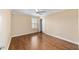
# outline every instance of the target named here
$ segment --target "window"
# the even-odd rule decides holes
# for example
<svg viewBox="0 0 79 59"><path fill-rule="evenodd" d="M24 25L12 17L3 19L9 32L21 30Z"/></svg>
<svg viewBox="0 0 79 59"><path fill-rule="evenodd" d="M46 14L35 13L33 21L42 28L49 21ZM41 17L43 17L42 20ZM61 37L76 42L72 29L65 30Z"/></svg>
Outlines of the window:
<svg viewBox="0 0 79 59"><path fill-rule="evenodd" d="M32 17L32 27L33 29L37 29L37 19L34 17Z"/></svg>

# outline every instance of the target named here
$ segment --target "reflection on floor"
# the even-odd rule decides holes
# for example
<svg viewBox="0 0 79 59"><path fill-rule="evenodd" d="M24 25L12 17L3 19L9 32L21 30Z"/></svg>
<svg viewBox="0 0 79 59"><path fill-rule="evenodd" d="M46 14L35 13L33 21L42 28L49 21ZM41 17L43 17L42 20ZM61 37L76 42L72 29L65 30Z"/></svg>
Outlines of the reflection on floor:
<svg viewBox="0 0 79 59"><path fill-rule="evenodd" d="M12 38L11 43L9 49L10 50L77 50L78 49L78 45L65 41L54 37L52 37L43 33L34 33L36 34L32 34L20 36Z"/></svg>

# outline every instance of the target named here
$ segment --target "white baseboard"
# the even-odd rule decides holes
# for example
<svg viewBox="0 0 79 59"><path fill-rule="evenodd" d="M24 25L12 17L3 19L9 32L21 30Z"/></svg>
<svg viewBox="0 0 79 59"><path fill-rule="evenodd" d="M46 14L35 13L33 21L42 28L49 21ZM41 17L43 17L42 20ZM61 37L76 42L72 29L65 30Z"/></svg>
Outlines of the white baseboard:
<svg viewBox="0 0 79 59"><path fill-rule="evenodd" d="M2 46L1 50L8 50L9 47L11 42L11 38L10 38L7 43L6 45Z"/></svg>
<svg viewBox="0 0 79 59"><path fill-rule="evenodd" d="M47 33L45 33L45 34L58 38L62 40L64 40L75 44L79 45L79 43L77 42L72 41L68 39L58 36L54 35L51 35Z"/></svg>
<svg viewBox="0 0 79 59"><path fill-rule="evenodd" d="M17 35L13 35L10 37L15 37L25 35L27 34L19 34Z"/></svg>
<svg viewBox="0 0 79 59"><path fill-rule="evenodd" d="M25 35L33 33L37 33L35 32L31 32L29 33L25 33L16 35L12 35L11 37L15 37Z"/></svg>
<svg viewBox="0 0 79 59"><path fill-rule="evenodd" d="M6 47L7 51L9 47L11 42L11 38L10 37L7 48Z"/></svg>

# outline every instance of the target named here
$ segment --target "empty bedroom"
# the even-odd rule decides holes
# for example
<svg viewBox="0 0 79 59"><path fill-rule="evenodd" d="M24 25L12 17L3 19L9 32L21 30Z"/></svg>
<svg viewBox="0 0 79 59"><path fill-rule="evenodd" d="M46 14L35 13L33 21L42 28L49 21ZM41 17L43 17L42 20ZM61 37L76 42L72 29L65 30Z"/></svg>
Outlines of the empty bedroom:
<svg viewBox="0 0 79 59"><path fill-rule="evenodd" d="M79 43L79 18L78 20L79 15L77 14L79 14L79 10L77 9L1 9L0 12L0 37L1 35L0 40L0 49L3 50L78 50L79 48L78 49Z"/></svg>

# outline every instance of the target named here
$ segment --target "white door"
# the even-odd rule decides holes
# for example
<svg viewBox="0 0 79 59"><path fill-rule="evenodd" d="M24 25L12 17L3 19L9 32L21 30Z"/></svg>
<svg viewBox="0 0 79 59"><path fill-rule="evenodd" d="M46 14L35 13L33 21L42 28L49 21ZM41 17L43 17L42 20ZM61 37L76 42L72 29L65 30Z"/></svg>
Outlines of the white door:
<svg viewBox="0 0 79 59"><path fill-rule="evenodd" d="M11 17L11 15L10 10L2 10L4 9L0 10L0 48L4 49L8 49L8 47L10 39L10 27L11 23L10 25Z"/></svg>

